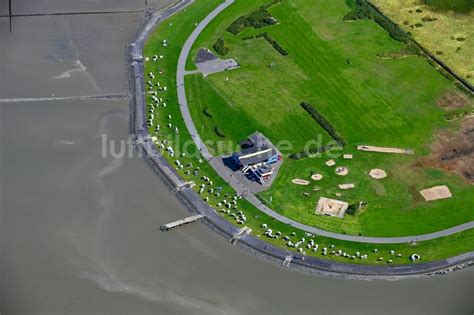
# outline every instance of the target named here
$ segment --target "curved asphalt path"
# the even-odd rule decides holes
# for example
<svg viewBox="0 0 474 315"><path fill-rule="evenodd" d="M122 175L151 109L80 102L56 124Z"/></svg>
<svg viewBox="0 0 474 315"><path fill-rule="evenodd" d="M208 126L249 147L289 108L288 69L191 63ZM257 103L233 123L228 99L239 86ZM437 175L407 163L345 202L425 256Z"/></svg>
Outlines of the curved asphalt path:
<svg viewBox="0 0 474 315"><path fill-rule="evenodd" d="M201 21L186 41L180 53L177 68L177 87L178 101L181 113L187 128L193 140L203 156L223 179L234 188L236 192L242 195L253 205L266 214L281 222L288 224L296 228L313 234L341 240L366 243L383 243L387 244L406 243L414 241L425 241L447 236L474 228L474 221L472 221L447 229L428 234L415 236L393 237L369 237L341 234L327 231L303 224L281 215L266 206L252 193L247 190L244 185L234 178L227 168L223 164L219 157L214 157L209 151L200 137L192 120L187 101L184 80L184 76L190 73L185 70L186 63L192 47L197 38L209 23L221 12L235 2L235 0L226 0Z"/></svg>

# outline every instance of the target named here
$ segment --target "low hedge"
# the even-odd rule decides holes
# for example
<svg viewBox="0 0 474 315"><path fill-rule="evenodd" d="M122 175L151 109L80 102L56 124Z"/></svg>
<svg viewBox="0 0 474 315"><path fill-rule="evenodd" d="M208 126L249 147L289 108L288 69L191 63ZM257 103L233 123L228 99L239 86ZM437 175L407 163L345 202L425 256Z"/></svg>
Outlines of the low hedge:
<svg viewBox="0 0 474 315"><path fill-rule="evenodd" d="M210 118L211 118L213 117L208 108L209 107L205 107L203 110L204 115Z"/></svg>
<svg viewBox="0 0 474 315"><path fill-rule="evenodd" d="M376 55L377 58L397 59L409 56L418 56L421 54L420 50L416 47L412 45L408 44L403 48L397 51L383 52Z"/></svg>
<svg viewBox="0 0 474 315"><path fill-rule="evenodd" d="M410 40L410 35L399 27L399 26L387 18L380 12L374 7L369 4L367 0L354 0L352 3L353 11L349 12L345 17L344 15L344 20L353 20L364 19L368 18L373 20L389 32L390 36L395 39L402 42L408 43Z"/></svg>
<svg viewBox="0 0 474 315"><path fill-rule="evenodd" d="M288 55L288 52L274 39L266 32L263 33L256 36L259 37L263 37L267 42L271 44L273 48L279 52L282 56L284 56Z"/></svg>
<svg viewBox="0 0 474 315"><path fill-rule="evenodd" d="M225 138L225 134L222 132L218 126L217 125L214 129L215 132L219 137L224 138Z"/></svg>
<svg viewBox="0 0 474 315"><path fill-rule="evenodd" d="M282 0L274 0L269 3L260 7L247 15L242 16L236 19L227 29L227 31L235 35L236 35L243 31L247 27L252 27L256 29L276 24L278 21L267 11L270 7L278 3L282 2Z"/></svg>
<svg viewBox="0 0 474 315"><path fill-rule="evenodd" d="M342 147L345 146L346 143L343 137L339 135L337 131L325 117L321 115L315 107L308 103L304 102L300 104L307 113L310 114L313 119Z"/></svg>

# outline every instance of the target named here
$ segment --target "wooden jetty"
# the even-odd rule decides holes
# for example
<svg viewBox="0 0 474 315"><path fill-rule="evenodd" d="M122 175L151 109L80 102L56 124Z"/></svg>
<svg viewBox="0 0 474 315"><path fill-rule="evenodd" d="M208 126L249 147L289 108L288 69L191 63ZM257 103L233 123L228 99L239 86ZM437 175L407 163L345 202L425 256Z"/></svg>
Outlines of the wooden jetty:
<svg viewBox="0 0 474 315"><path fill-rule="evenodd" d="M191 216L182 219L171 222L167 224L161 225L160 228L161 231L167 231L174 228L187 224L194 222L203 218L203 215L199 214Z"/></svg>

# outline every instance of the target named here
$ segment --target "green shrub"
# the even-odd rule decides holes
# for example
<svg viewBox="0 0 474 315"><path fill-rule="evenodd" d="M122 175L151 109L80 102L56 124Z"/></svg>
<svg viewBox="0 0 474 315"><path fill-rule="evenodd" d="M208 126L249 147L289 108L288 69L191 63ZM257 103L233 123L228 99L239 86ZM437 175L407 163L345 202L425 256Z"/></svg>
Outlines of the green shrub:
<svg viewBox="0 0 474 315"><path fill-rule="evenodd" d="M225 134L220 130L218 126L217 125L214 129L215 132L219 137L224 138L225 136Z"/></svg>
<svg viewBox="0 0 474 315"><path fill-rule="evenodd" d="M464 93L466 93L468 96L473 97L474 93L473 93L472 89L468 88L464 83L463 85L460 81L456 81L455 84L458 89ZM470 75L468 75L467 77L469 80L470 76Z"/></svg>
<svg viewBox="0 0 474 315"><path fill-rule="evenodd" d="M247 15L237 18L227 29L227 31L235 35L236 35L243 31L247 27L252 27L256 29L276 24L278 21L268 12L268 8L276 4L281 2L283 0L274 0L267 4L264 5L252 12Z"/></svg>
<svg viewBox="0 0 474 315"><path fill-rule="evenodd" d="M269 43L271 44L273 48L279 52L282 56L284 56L288 55L288 52L275 40L267 33L265 32L266 33L258 34L260 35ZM258 35L256 36L259 37Z"/></svg>
<svg viewBox="0 0 474 315"><path fill-rule="evenodd" d="M350 204L347 209L345 213L349 215L355 215L357 213L358 209L358 204Z"/></svg>
<svg viewBox="0 0 474 315"><path fill-rule="evenodd" d="M426 16L422 18L422 21L425 22L430 22L435 21L438 19L435 17Z"/></svg>
<svg viewBox="0 0 474 315"><path fill-rule="evenodd" d="M391 37L399 41L407 43L410 39L410 35L408 34L397 25L389 19L382 14L378 9L373 6L366 0L354 0L353 10L346 15L343 19L346 20L371 19L388 31Z"/></svg>
<svg viewBox="0 0 474 315"><path fill-rule="evenodd" d="M230 25L227 29L227 31L235 35L239 34L247 25L247 16L241 16Z"/></svg>
<svg viewBox="0 0 474 315"><path fill-rule="evenodd" d="M420 55L420 52L418 48L413 45L408 45L398 51L386 52L379 53L377 54L377 58L390 59L398 59L409 56L413 56Z"/></svg>
<svg viewBox="0 0 474 315"><path fill-rule="evenodd" d="M241 39L245 41L246 40L250 40L255 38L255 36L253 35L249 36L246 36Z"/></svg>
<svg viewBox="0 0 474 315"><path fill-rule="evenodd" d="M223 56L224 56L228 53L230 49L228 44L222 37L218 39L217 40L213 46L214 50L219 54Z"/></svg>
<svg viewBox="0 0 474 315"><path fill-rule="evenodd" d="M346 143L342 136L340 136L336 130L325 117L320 114L315 107L314 108L311 104L304 102L303 101L300 105L302 106L304 110L310 114L313 119L336 141L340 146L345 146Z"/></svg>
<svg viewBox="0 0 474 315"><path fill-rule="evenodd" d="M206 106L203 110L204 115L210 118L211 118L213 117L211 113L209 111L208 107Z"/></svg>
<svg viewBox="0 0 474 315"><path fill-rule="evenodd" d="M444 68L440 67L437 63L436 66L436 70L447 79L451 81L455 80L454 79L453 75L448 71Z"/></svg>

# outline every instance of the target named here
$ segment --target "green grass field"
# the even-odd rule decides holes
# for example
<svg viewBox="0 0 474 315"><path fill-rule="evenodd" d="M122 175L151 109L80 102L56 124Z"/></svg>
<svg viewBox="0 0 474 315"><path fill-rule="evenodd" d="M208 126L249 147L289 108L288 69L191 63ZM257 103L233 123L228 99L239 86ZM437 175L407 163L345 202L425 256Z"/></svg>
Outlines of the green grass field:
<svg viewBox="0 0 474 315"><path fill-rule="evenodd" d="M219 16L203 33L196 43L194 53L200 47L210 47L221 35L230 45L230 52L226 57L234 57L242 64L240 69L212 75L206 78L198 75L188 77L186 82L192 115L203 139L224 142L217 153L228 152L236 148L226 142L237 143L255 130L261 131L275 143L285 140L292 142L294 152L300 151L307 141L316 140L320 134L324 143L330 138L299 105L302 100L313 104L336 128L349 144L343 152L354 153L355 159L350 161L338 160L338 164L350 167L350 175L342 178L334 174L334 169L324 165L326 157L295 161L287 158L273 186L261 195L262 199L272 200L271 207L287 216L307 224L338 232L376 236L395 236L423 234L454 226L474 219L470 200L474 200L474 190L457 177L437 170L414 167L420 157L427 154L435 131L441 128L457 128L456 122L450 125L443 119L444 110L436 106L436 100L445 92L454 88L453 83L447 80L422 58L414 56L396 60L384 60L376 58L377 53L399 50L404 46L390 37L386 31L369 19L346 23L342 18L350 9L343 0L331 1L287 0L269 9L280 24L264 28L288 52L289 56L281 56L263 39L241 40L264 30L248 28L236 36L224 30L240 15L246 14L266 1L241 0ZM368 202L366 209L354 216L347 216L343 219L316 216L314 212L315 204L321 196L337 198L336 193L343 193L340 198L351 203ZM357 144L368 144L412 148L418 153L414 156L395 156L354 151ZM446 183L455 194L452 199L430 203L422 202L418 193L420 189ZM325 174L325 179L308 187L292 185L291 178L309 178L312 171ZM373 180L366 174L373 168L383 168L389 173L389 178L379 181ZM344 183L356 183L356 189L342 192L336 185ZM214 132L216 126L226 135L223 139ZM208 118L203 112L205 107L213 116ZM321 187L317 193L313 191L314 186Z"/></svg>
<svg viewBox="0 0 474 315"><path fill-rule="evenodd" d="M279 212L300 222L325 229L348 234L378 236L397 236L425 234L473 220L472 205L474 193L472 188L455 175L449 175L434 169L414 169L409 167L415 158L386 157L377 154L354 152L354 160L335 159L338 165L349 167L349 176L341 177L334 174L334 167L329 167L324 164L325 159L317 158L294 161L289 159L284 163L276 180L271 189L261 194L263 200L272 200L271 207ZM317 200L322 196L342 200L356 204L361 200L368 205L355 215L346 215L343 219L314 215ZM428 203L424 201L418 193L420 189L448 183L454 197L450 199ZM311 171L325 175L323 181L312 182L310 186L299 186L291 183L291 179L298 178L310 180ZM388 171L388 177L381 180L375 180L369 177L368 172L373 168L382 168ZM356 189L341 191L338 184L355 183ZM319 187L320 191L313 191L313 187ZM309 197L303 194L309 192Z"/></svg>
<svg viewBox="0 0 474 315"><path fill-rule="evenodd" d="M156 135L160 141L167 140L167 145L175 145L178 157L183 148L191 139L181 118L176 96L175 83L177 60L181 48L185 40L192 31L195 23L203 19L221 1L215 0L198 0L185 10L168 19L159 26L146 45L144 55L149 57L161 53L165 59L155 62L149 61L145 62L145 74L152 70L155 74L159 68L165 71L153 81L169 87L166 91L160 92L160 96L166 100L169 106L158 108L153 124L159 124L163 127L156 133L150 127L150 133ZM391 258L387 252L392 249L403 256L399 258L393 258L395 264L403 264L410 263L408 256L416 252L422 256L422 261L431 261L449 257L472 250L472 246L474 238L474 229L448 237L432 241L420 242L414 246L408 244L376 245L347 242L317 236L313 238L321 247L328 247L332 244L342 250L352 254L356 251L369 254L369 258L365 260L349 260L345 258L331 255L322 257L320 252L308 252L307 254L327 259L364 264L382 264L386 262L377 262L377 258L381 256L386 260ZM248 219L245 224L253 229L253 235L264 238L269 242L279 246L285 247L285 242L281 239L272 239L261 236L265 230L260 226L265 222L275 231L280 230L285 236L295 231L296 235L292 237L292 241L302 237L304 233L270 218L243 200L238 200L238 206L246 215ZM187 180L192 180L197 184L196 189L204 182L201 178L202 174L208 176L214 181L215 185L223 188L222 195L227 193L232 195L233 191L213 170L207 163L198 163L199 156L187 156L178 158L182 164L192 163L200 168L200 176L187 175L186 171L191 168L177 169L178 173ZM197 86L193 90L202 92L201 97L210 97L207 101L212 102L216 97L209 85ZM203 198L209 198L209 204L220 211L216 204L223 198L206 191L202 194ZM165 128L169 121L180 129L179 138L175 135L172 128ZM172 157L163 151L163 156L169 161L171 165L175 165L176 157ZM215 107L211 112L216 121L210 124L218 123L219 117L217 111L214 116ZM169 42L169 46L165 48L160 43L166 38ZM232 222L236 221L226 214L222 214ZM376 254L371 254L376 247L380 252ZM147 97L148 107L151 102L151 98ZM168 120L168 115L172 115L172 119ZM223 100L221 106L226 105Z"/></svg>
<svg viewBox="0 0 474 315"><path fill-rule="evenodd" d="M207 80L229 104L227 108L242 109L260 125L261 129L270 129L268 136L272 141L287 140L294 142L296 151L304 143L322 132L299 106L300 101L312 103L336 126L341 134L351 143L372 142L381 145L404 146L422 149L427 139L431 138L433 128L444 126L441 110L434 105L438 95L447 89L452 88L452 84L436 73L424 59L415 57L402 60L380 60L375 58L376 53L400 49L403 45L391 39L385 31L371 21L361 21L354 23L345 23L342 18L350 9L340 0L329 3L322 1L286 1L269 10L281 23L264 29L291 53L283 58L262 39L244 41L240 38L263 31L248 29L237 37L224 30L237 16L256 6L252 1L242 0L235 4L246 9L242 12L224 12L223 17L208 27L217 31L206 33L198 39L195 47L211 47L216 38L223 34L231 47L230 57L235 57L241 64L241 69L209 76ZM241 125L246 125L247 117L239 118Z"/></svg>

